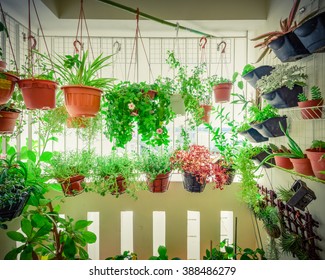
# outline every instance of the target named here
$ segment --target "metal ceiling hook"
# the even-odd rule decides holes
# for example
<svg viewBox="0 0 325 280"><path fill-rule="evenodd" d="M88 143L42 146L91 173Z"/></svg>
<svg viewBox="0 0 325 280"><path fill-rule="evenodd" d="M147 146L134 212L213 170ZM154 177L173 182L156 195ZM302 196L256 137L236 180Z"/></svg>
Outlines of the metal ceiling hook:
<svg viewBox="0 0 325 280"><path fill-rule="evenodd" d="M217 50L219 51L221 45L223 44L224 45L222 50L221 51L222 54L226 52L225 51L227 44L225 41L221 41L217 46Z"/></svg>
<svg viewBox="0 0 325 280"><path fill-rule="evenodd" d="M204 49L207 43L207 38L204 36L200 38L200 46L203 50Z"/></svg>

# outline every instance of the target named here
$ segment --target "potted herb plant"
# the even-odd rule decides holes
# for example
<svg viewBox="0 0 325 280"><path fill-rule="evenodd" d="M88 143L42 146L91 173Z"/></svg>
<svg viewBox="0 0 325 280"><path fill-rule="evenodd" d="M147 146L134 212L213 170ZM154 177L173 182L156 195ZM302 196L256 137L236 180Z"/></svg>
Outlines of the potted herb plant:
<svg viewBox="0 0 325 280"><path fill-rule="evenodd" d="M242 74L241 74L243 79L244 79L254 88L256 88L256 82L262 77L270 74L270 73L273 68L272 66L264 65L257 67L254 66L250 64L247 64L243 69Z"/></svg>
<svg viewBox="0 0 325 280"><path fill-rule="evenodd" d="M92 152L86 151L84 150L79 153L71 151L64 153L57 152L53 153L53 156L50 161L50 165L48 169L48 173L51 178L55 178L61 186L65 196L73 196L79 194L84 191L85 181L84 183L85 177L90 176L92 167Z"/></svg>
<svg viewBox="0 0 325 280"><path fill-rule="evenodd" d="M209 83L211 88L213 89L215 100L216 103L223 102L229 102L230 100L230 96L233 84L233 83L230 79L222 77L216 76L218 75L214 75L209 77Z"/></svg>
<svg viewBox="0 0 325 280"><path fill-rule="evenodd" d="M115 152L110 155L106 156L97 156L95 160L94 166L93 183L87 189L98 193L103 196L109 193L117 197L121 194L126 192L134 196L134 191L133 193L131 187L135 185L137 180L137 175L135 171L135 165L133 160L126 154L120 155Z"/></svg>
<svg viewBox="0 0 325 280"><path fill-rule="evenodd" d="M315 86L312 86L310 92L311 90L311 98L309 101L307 97L304 93L300 93L298 96L298 101L299 99L298 105L300 109L301 107L301 115L303 119L318 119L322 117L323 98L319 87Z"/></svg>
<svg viewBox="0 0 325 280"><path fill-rule="evenodd" d="M324 159L325 151L325 142L321 140L314 140L312 143L311 147L308 149L306 149L306 153L309 160L310 160L313 172L317 178L322 179L320 180L325 180L325 175L320 172L325 170L325 157Z"/></svg>
<svg viewBox="0 0 325 280"><path fill-rule="evenodd" d="M258 59L257 62L261 61L264 56L271 50L272 50L279 59L283 62L289 62L297 60L309 55L311 54L305 47L293 31L298 25L295 20L294 20L301 0L295 0L294 2L288 18L280 20L280 31L272 31L258 36L250 40L254 41L263 39L263 41L255 45L255 49L257 47L265 48L261 55Z"/></svg>
<svg viewBox="0 0 325 280"><path fill-rule="evenodd" d="M8 72L2 72L1 70L0 75L0 105L6 104L11 98L13 94L15 87L16 84L19 80L20 79L16 76Z"/></svg>
<svg viewBox="0 0 325 280"><path fill-rule="evenodd" d="M219 188L222 189L223 185L227 182L228 178L226 171L218 162L214 162L209 151L206 147L199 145L190 145L188 150L177 149L172 156L171 161L173 165L173 169L177 169L183 172L183 181L184 189L190 192L197 192L195 193L203 192L207 183L211 181L215 183L215 188Z"/></svg>
<svg viewBox="0 0 325 280"><path fill-rule="evenodd" d="M263 77L257 81L256 86L263 98L271 105L276 108L283 108L294 107L298 106L298 94L303 92L302 86L304 86L308 75L304 73L305 68L295 65L290 65L287 63L285 64L280 64L276 65L269 75Z"/></svg>
<svg viewBox="0 0 325 280"><path fill-rule="evenodd" d="M280 167L286 169L290 170L294 168L293 167L291 160L290 162L290 158L284 156L276 155L275 157L274 155L275 164ZM283 153L290 154L290 150L283 145L282 144L280 148L275 145L276 144L269 143L269 147L271 148L273 154L279 154Z"/></svg>
<svg viewBox="0 0 325 280"><path fill-rule="evenodd" d="M159 151L155 151L146 149L138 156L137 165L137 169L141 172L146 174L147 184L149 191L155 193L159 193L166 192L169 187L170 178L172 170L170 158L171 158L171 154L166 149Z"/></svg>
<svg viewBox="0 0 325 280"><path fill-rule="evenodd" d="M97 76L101 69L110 65L109 61L113 55L105 56L101 54L92 61L88 63L88 51L85 51L82 55L76 54L72 56L68 55L64 56L60 55L56 55L53 60L53 66L61 81L65 85L61 87L64 93L65 105L70 116L73 117L86 117L84 116L92 117L96 115L100 108L101 95L103 91L108 89L114 79L112 78L98 78Z"/></svg>

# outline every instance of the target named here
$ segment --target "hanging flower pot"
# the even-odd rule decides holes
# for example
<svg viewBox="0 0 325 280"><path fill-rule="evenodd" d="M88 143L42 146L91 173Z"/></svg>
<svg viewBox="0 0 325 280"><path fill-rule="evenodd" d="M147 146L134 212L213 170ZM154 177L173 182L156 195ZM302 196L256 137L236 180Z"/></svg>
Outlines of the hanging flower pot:
<svg viewBox="0 0 325 280"><path fill-rule="evenodd" d="M116 179L116 188L115 186L113 187L112 188L111 194L113 195L122 194L126 191L127 187L126 186L125 178L122 176L118 176Z"/></svg>
<svg viewBox="0 0 325 280"><path fill-rule="evenodd" d="M182 116L185 115L186 111L185 110L185 106L184 101L181 95L179 94L173 94L170 99L171 105L171 107L175 114L178 115Z"/></svg>
<svg viewBox="0 0 325 280"><path fill-rule="evenodd" d="M310 161L312 168L313 172L318 179L325 180L325 174L321 174L320 171L325 171L325 158L323 158L324 154L325 154L325 150L307 149L306 148L306 153L308 158Z"/></svg>
<svg viewBox="0 0 325 280"><path fill-rule="evenodd" d="M236 174L236 170L230 167L226 168L226 173L228 176L228 178L225 184L226 185L231 185L233 182Z"/></svg>
<svg viewBox="0 0 325 280"><path fill-rule="evenodd" d="M253 128L249 128L249 129L238 133L243 136L251 142L256 143L258 143L268 141L268 138L260 134L257 130Z"/></svg>
<svg viewBox="0 0 325 280"><path fill-rule="evenodd" d="M301 115L303 119L317 119L322 118L322 113L323 99L318 99L316 100L309 100L301 102L298 102L299 109L300 107L301 109Z"/></svg>
<svg viewBox="0 0 325 280"><path fill-rule="evenodd" d="M152 181L148 178L147 179L147 184L150 192L156 193L160 193L165 192L168 190L170 179L171 172L168 172L168 173L156 175L158 176Z"/></svg>
<svg viewBox="0 0 325 280"><path fill-rule="evenodd" d="M18 111L0 111L0 134L12 134L14 130L16 123L16 121L19 116L20 112Z"/></svg>
<svg viewBox="0 0 325 280"><path fill-rule="evenodd" d="M301 86L295 85L292 90L284 86L269 93L262 94L263 100L264 98L267 102L267 103L276 108L285 108L294 107L298 106L298 95L303 92L303 88Z"/></svg>
<svg viewBox="0 0 325 280"><path fill-rule="evenodd" d="M204 178L202 184L199 180L198 181L196 176L191 174L192 173L185 172L183 175L183 183L184 189L188 191L188 192L199 193L204 191L206 184Z"/></svg>
<svg viewBox="0 0 325 280"><path fill-rule="evenodd" d="M20 200L16 203L14 203L14 204L0 209L0 221L3 222L10 221L15 218L21 215L22 212L30 196L31 195L27 192L26 192L21 195Z"/></svg>
<svg viewBox="0 0 325 280"><path fill-rule="evenodd" d="M267 137L276 137L283 136L284 134L280 127L280 122L285 131L287 128L287 119L286 115L281 117L277 117L271 118L261 123L255 124L251 124L253 128L257 130L262 136Z"/></svg>
<svg viewBox="0 0 325 280"><path fill-rule="evenodd" d="M0 73L0 105L6 104L11 98L15 87L15 85L19 80L20 79L16 76L8 73L2 72L4 73ZM3 75L6 77L1 77Z"/></svg>
<svg viewBox="0 0 325 280"><path fill-rule="evenodd" d="M157 91L155 90L150 90L145 94L149 96L149 98L153 100L157 94Z"/></svg>
<svg viewBox="0 0 325 280"><path fill-rule="evenodd" d="M304 211L306 206L311 202L316 199L316 195L315 194L312 190L307 187L306 183L300 180L296 180L290 189L296 193L288 200L287 204L293 207L295 207L303 211Z"/></svg>
<svg viewBox="0 0 325 280"><path fill-rule="evenodd" d="M254 88L256 88L256 83L261 77L269 75L270 73L274 68L271 66L264 65L256 68L249 72L245 75L242 77Z"/></svg>
<svg viewBox="0 0 325 280"><path fill-rule="evenodd" d="M311 163L309 158L290 158L291 163L292 162L294 169L295 172L305 175L310 176L314 176L314 173L312 169Z"/></svg>
<svg viewBox="0 0 325 280"><path fill-rule="evenodd" d="M215 100L216 103L229 102L230 100L231 91L232 87L232 83L221 83L217 85L212 86L214 87L213 88Z"/></svg>
<svg viewBox="0 0 325 280"><path fill-rule="evenodd" d="M280 167L286 169L290 170L293 169L293 165L289 158L281 156L274 156L275 164Z"/></svg>
<svg viewBox="0 0 325 280"><path fill-rule="evenodd" d="M309 19L297 28L294 31L294 33L299 39L304 46L310 53L323 52L325 51L325 12L320 13L316 15L316 16Z"/></svg>
<svg viewBox="0 0 325 280"><path fill-rule="evenodd" d="M94 87L86 86L73 85L69 86L65 86L61 87L64 93L65 101L65 105L68 112L71 117L91 117L96 116L99 110L100 106L100 101L102 90Z"/></svg>
<svg viewBox="0 0 325 280"><path fill-rule="evenodd" d="M53 81L49 80L45 80L32 78L33 79L24 79L19 81L18 84L22 92L23 98L27 109L51 109L55 108L56 104L56 97L57 83Z"/></svg>
<svg viewBox="0 0 325 280"><path fill-rule="evenodd" d="M201 108L203 108L204 112L203 111L204 114L202 118L202 121L206 123L209 123L210 122L210 118L212 107L211 105L200 105Z"/></svg>
<svg viewBox="0 0 325 280"><path fill-rule="evenodd" d="M60 183L65 196L74 196L79 194L84 191L82 184L84 182L85 176L77 175L75 176L73 176L67 179L61 180L63 179L58 179L56 180Z"/></svg>
<svg viewBox="0 0 325 280"><path fill-rule="evenodd" d="M310 55L310 53L304 46L295 33L291 32L289 32L279 37L268 44L268 46L282 62L290 62L298 60L306 56Z"/></svg>

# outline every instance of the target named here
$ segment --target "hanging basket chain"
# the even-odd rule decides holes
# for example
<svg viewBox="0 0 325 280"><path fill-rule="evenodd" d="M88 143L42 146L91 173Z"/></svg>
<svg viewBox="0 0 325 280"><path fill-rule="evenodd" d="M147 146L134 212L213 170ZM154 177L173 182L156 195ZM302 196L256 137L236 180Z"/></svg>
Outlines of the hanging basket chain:
<svg viewBox="0 0 325 280"><path fill-rule="evenodd" d="M221 46L223 45L223 46L220 53L220 58L221 72L221 76L223 76L224 75L223 70L223 66L225 66L226 75L228 78L228 71L227 66L225 62L225 59L224 58L226 54L226 50L227 44L223 39L218 45L217 43L217 51L220 51ZM218 66L217 69L218 71Z"/></svg>
<svg viewBox="0 0 325 280"><path fill-rule="evenodd" d="M15 53L14 53L12 44L11 39L9 35L9 32L7 32L7 36L9 43L11 51L13 56L13 61L14 59L15 66L18 72L18 65L16 59ZM5 14L2 7L1 2L0 3L1 12L4 23L5 29L8 30L6 22L6 19Z"/></svg>

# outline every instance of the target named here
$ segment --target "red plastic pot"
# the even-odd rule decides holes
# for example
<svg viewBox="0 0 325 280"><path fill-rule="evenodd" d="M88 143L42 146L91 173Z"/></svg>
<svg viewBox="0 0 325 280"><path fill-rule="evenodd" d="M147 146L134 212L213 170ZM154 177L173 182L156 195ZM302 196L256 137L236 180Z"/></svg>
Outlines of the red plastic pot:
<svg viewBox="0 0 325 280"><path fill-rule="evenodd" d="M84 191L82 184L84 182L85 176L77 175L64 180L60 179L57 179L57 180L61 185L63 191L66 197L67 196L74 196Z"/></svg>
<svg viewBox="0 0 325 280"><path fill-rule="evenodd" d="M293 170L293 165L291 161L290 162L290 158L279 156L274 156L275 162L276 165L285 169L291 170L292 168Z"/></svg>
<svg viewBox="0 0 325 280"><path fill-rule="evenodd" d="M213 86L214 95L215 97L215 102L218 103L225 102L229 102L230 100L230 96L232 87L232 83L223 83Z"/></svg>
<svg viewBox="0 0 325 280"><path fill-rule="evenodd" d="M19 81L18 84L22 92L23 98L27 109L51 109L55 108L56 104L56 98L57 83L53 81L49 80L36 79L32 78L33 79L24 79Z"/></svg>
<svg viewBox="0 0 325 280"><path fill-rule="evenodd" d="M94 87L75 85L65 86L61 87L64 93L65 101L65 105L68 112L71 117L94 117L98 112L100 108L100 102L102 90Z"/></svg>
<svg viewBox="0 0 325 280"><path fill-rule="evenodd" d="M321 174L320 171L325 171L325 159L323 158L322 158L325 153L325 151L318 151L314 149L307 149L306 152L307 156L311 163L312 169L315 175L318 179L325 180L325 174Z"/></svg>
<svg viewBox="0 0 325 280"><path fill-rule="evenodd" d="M210 105L200 105L201 109L202 107L204 111L204 114L202 118L202 121L206 123L209 123L210 122L210 118L212 106Z"/></svg>
<svg viewBox="0 0 325 280"><path fill-rule="evenodd" d="M161 174L157 175L155 179L152 182L148 177L147 180L147 184L149 188L149 191L155 193L160 193L165 192L168 190L170 177L171 172L167 172L169 173Z"/></svg>
<svg viewBox="0 0 325 280"><path fill-rule="evenodd" d="M314 176L314 172L313 172L310 160L306 157L307 158L290 158L291 163L292 161L293 167L295 172L305 175L310 176Z"/></svg>
<svg viewBox="0 0 325 280"><path fill-rule="evenodd" d="M302 102L298 102L299 109L300 107L301 109L301 114L303 119L318 119L322 117L322 113L323 99L318 99L316 100L310 100ZM313 107L314 108L309 108L309 107Z"/></svg>
<svg viewBox="0 0 325 280"><path fill-rule="evenodd" d="M20 112L1 111L0 112L0 134L12 134L14 130L17 118L19 117Z"/></svg>
<svg viewBox="0 0 325 280"><path fill-rule="evenodd" d="M0 79L3 80L1 84L0 82L0 105L5 104L11 99L14 89L14 88L17 81L18 83L19 79L17 76L7 73L4 72L0 74L4 74L6 77L6 79Z"/></svg>

